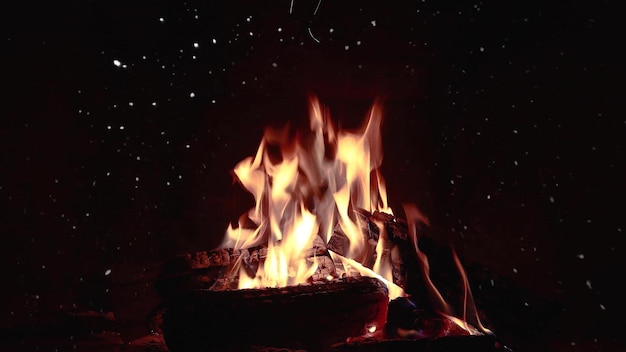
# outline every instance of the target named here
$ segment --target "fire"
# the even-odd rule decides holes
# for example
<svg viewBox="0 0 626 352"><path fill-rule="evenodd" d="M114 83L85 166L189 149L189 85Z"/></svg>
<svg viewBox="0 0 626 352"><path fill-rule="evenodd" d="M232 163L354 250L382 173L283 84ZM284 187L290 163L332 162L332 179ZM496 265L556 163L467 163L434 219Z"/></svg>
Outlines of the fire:
<svg viewBox="0 0 626 352"><path fill-rule="evenodd" d="M349 247L344 257L333 252L333 260L364 275L377 277L385 281L392 292L390 298L404 295L403 290L392 282L390 264L385 264L383 255L378 255L375 272L361 265L366 244L358 220L353 217L354 209L363 209L372 212L377 211L394 214L388 204L384 181L378 170L382 162L382 146L380 129L382 118L380 104L374 104L369 113L366 124L357 131L346 131L337 129L316 98L310 98L310 131L306 133L298 132L294 138L290 138L287 130L266 130L255 156L246 158L236 165L234 172L239 182L254 198L256 205L240 218L239 225L228 227L222 246L241 249L259 245L268 245L267 258L253 278L241 269L239 276L239 288L279 287L305 283L317 269L316 260L307 260L305 254L316 240L328 243L337 225L349 239Z"/></svg>
<svg viewBox="0 0 626 352"><path fill-rule="evenodd" d="M267 245L267 256L252 278L243 267L237 267L240 289L290 286L309 282L318 271L319 263L314 248L323 247L325 251L337 228L348 238L348 246L341 254L328 250L336 269L332 274L317 275L317 280L330 280L345 275L360 275L378 278L388 286L390 300L407 296L402 287L395 284L392 269L392 257L398 257L397 248L389 245L386 225L379 220L373 220L378 229L378 241L372 245L364 235L359 217L354 215L357 208L372 214L376 212L394 215L388 203L384 180L379 170L383 158L381 135L382 114L380 105L377 101L369 112L366 123L356 131L338 130L316 98L310 98L310 131L297 133L290 137L289 130L266 130L255 156L246 158L236 165L234 172L241 185L254 196L255 206L240 217L238 226L228 228L222 246L239 250L261 245ZM417 222L429 224L428 219L413 205L407 205L404 210L407 218L408 230L429 294L431 306L443 317L451 321L470 334L490 333L478 319L465 273L458 258L454 258L465 288L463 310L459 319L430 279L428 258L418 247ZM466 323L469 313L480 331ZM373 246L375 261L371 261Z"/></svg>

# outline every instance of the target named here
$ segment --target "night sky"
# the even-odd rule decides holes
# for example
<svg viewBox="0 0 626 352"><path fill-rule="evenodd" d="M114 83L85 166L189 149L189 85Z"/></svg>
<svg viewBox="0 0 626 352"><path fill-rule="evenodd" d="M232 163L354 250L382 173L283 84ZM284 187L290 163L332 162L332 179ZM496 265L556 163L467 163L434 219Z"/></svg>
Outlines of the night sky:
<svg viewBox="0 0 626 352"><path fill-rule="evenodd" d="M497 335L517 351L615 351L624 346L622 317L625 308L621 284L624 277L626 99L623 7L619 1L554 2L512 1L416 1L411 3L384 1L162 1L131 1L21 2L18 8L4 12L3 116L0 132L1 163L0 182L2 280L0 322L2 328L28 323L45 313L73 310L111 311L118 308L110 297L117 266L161 262L177 253L209 249L219 245L228 223L249 207L249 198L233 180L231 170L240 159L254 154L266 126L308 123L308 94L315 94L344 128L358 127L376 98L383 99L383 169L392 206L401 217L402 202L415 203L430 219L433 233L452 244L468 267L476 300Z"/></svg>

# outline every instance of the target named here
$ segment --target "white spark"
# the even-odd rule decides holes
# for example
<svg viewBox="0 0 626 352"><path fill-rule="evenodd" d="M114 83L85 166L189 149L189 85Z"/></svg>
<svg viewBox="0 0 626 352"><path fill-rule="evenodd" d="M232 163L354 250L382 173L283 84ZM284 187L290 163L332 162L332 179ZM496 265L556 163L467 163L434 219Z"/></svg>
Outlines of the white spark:
<svg viewBox="0 0 626 352"><path fill-rule="evenodd" d="M107 269L104 274L106 276L110 275L111 273L111 269Z"/></svg>
<svg viewBox="0 0 626 352"><path fill-rule="evenodd" d="M319 8L321 4L321 1L323 0L319 0L317 5L314 11L314 14L312 15L316 15L316 12L317 14Z"/></svg>
<svg viewBox="0 0 626 352"><path fill-rule="evenodd" d="M114 65L118 67L122 66L121 65L121 62L119 60L115 59L114 58L113 63Z"/></svg>
<svg viewBox="0 0 626 352"><path fill-rule="evenodd" d="M584 254L580 253L582 254L578 254L577 257L582 260L583 259L585 258Z"/></svg>
<svg viewBox="0 0 626 352"><path fill-rule="evenodd" d="M586 282L585 282L587 287L589 288L587 289L592 289L592 284L590 280L586 280Z"/></svg>
<svg viewBox="0 0 626 352"><path fill-rule="evenodd" d="M292 14L293 10L293 8L294 0L291 0L290 4L289 13L290 14Z"/></svg>
<svg viewBox="0 0 626 352"><path fill-rule="evenodd" d="M376 22L377 21L373 20L370 22L373 27L375 27L376 26Z"/></svg>
<svg viewBox="0 0 626 352"><path fill-rule="evenodd" d="M214 44L218 43L217 42L217 41L214 37L212 40L213 45Z"/></svg>
<svg viewBox="0 0 626 352"><path fill-rule="evenodd" d="M272 66L275 68L277 67L277 63L275 62L271 64L273 65Z"/></svg>
<svg viewBox="0 0 626 352"><path fill-rule="evenodd" d="M195 93L193 92L192 91L189 95L190 98L194 98L195 97Z"/></svg>
<svg viewBox="0 0 626 352"><path fill-rule="evenodd" d="M194 48L199 48L199 44L196 42L193 43Z"/></svg>
<svg viewBox="0 0 626 352"><path fill-rule="evenodd" d="M160 22L164 22L164 18L162 17L160 17L159 20Z"/></svg>
<svg viewBox="0 0 626 352"><path fill-rule="evenodd" d="M310 27L308 28L307 29L310 36L315 42L320 43L320 41L316 38L315 37L312 32Z"/></svg>

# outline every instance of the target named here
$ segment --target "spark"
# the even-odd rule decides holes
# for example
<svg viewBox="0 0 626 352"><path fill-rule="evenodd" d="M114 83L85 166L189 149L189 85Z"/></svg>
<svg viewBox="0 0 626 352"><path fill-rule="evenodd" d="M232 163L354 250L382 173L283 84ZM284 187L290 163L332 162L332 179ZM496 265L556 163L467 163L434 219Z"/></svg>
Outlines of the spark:
<svg viewBox="0 0 626 352"><path fill-rule="evenodd" d="M313 15L317 15L315 14L317 13L322 1L323 0L319 0L317 5L314 11Z"/></svg>
<svg viewBox="0 0 626 352"><path fill-rule="evenodd" d="M315 42L320 43L320 41L316 38L314 36L310 28L311 27L307 28L308 32L311 37Z"/></svg>
<svg viewBox="0 0 626 352"><path fill-rule="evenodd" d="M293 8L294 0L291 0L290 4L289 13L290 14L292 14L293 10Z"/></svg>

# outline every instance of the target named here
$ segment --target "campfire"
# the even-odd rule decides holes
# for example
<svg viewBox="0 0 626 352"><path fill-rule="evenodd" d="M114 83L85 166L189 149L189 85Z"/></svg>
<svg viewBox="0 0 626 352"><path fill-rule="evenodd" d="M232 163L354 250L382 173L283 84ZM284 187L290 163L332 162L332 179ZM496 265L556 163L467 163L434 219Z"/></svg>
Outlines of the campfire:
<svg viewBox="0 0 626 352"><path fill-rule="evenodd" d="M430 278L428 257L421 248L421 229L429 226L428 219L413 205L404 205L404 217L396 216L388 202L384 179L379 170L383 159L381 135L382 114L380 102L373 103L363 126L357 130L345 130L338 127L316 98L311 97L309 129L294 130L289 126L266 130L256 153L238 163L233 170L236 180L254 197L255 206L227 228L222 245L214 250L184 254L156 286L167 299L163 330L170 351L225 350L266 350L349 351L410 350L417 351L470 350L490 351L495 349L492 333L480 323L461 261L453 252L452 259L462 280L462 307L449 305ZM175 275L183 271L192 272L192 276Z"/></svg>

